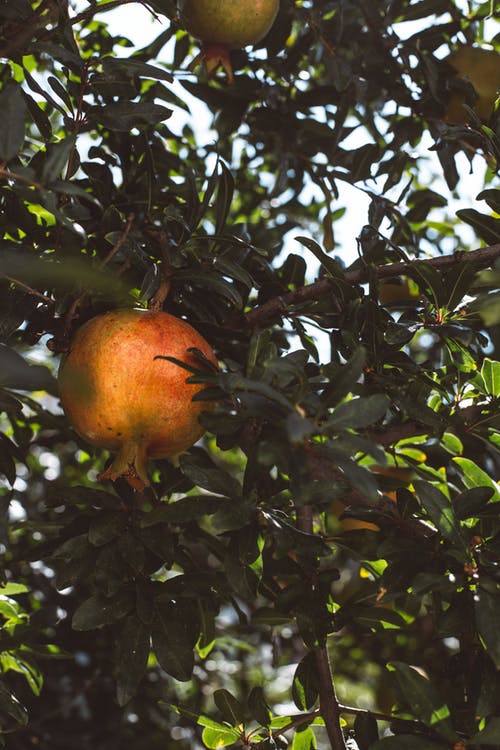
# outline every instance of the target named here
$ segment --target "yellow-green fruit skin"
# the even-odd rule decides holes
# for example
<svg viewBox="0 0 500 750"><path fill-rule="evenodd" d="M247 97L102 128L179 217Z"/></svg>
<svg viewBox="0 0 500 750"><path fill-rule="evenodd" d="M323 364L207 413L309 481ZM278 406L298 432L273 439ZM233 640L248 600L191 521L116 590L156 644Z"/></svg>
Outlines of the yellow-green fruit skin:
<svg viewBox="0 0 500 750"><path fill-rule="evenodd" d="M279 0L179 0L178 6L182 23L188 32L205 43L223 45L233 48L239 48L259 42L271 29L279 9Z"/></svg>
<svg viewBox="0 0 500 750"><path fill-rule="evenodd" d="M112 479L124 475L136 490L148 485L146 462L148 458L172 457L190 448L205 431L198 420L201 412L213 408L213 403L191 400L205 386L185 383L190 373L181 366L160 357L170 356L198 368L201 363L187 350L197 348L216 366L216 358L210 346L199 333L186 322L167 313L132 309L121 309L93 318L78 329L71 343L69 351L62 359L58 374L59 394L65 414L77 433L94 446L107 449L118 454L112 465L101 477Z"/></svg>
<svg viewBox="0 0 500 750"><path fill-rule="evenodd" d="M473 106L480 119L486 122L492 115L496 98L500 90L500 55L497 51L465 45L454 51L446 60L457 72L457 76L463 79L468 79L477 93L477 98ZM469 116L463 105L465 101L464 96L456 92L452 92L450 96L447 109L446 118L449 122L463 123L468 120Z"/></svg>

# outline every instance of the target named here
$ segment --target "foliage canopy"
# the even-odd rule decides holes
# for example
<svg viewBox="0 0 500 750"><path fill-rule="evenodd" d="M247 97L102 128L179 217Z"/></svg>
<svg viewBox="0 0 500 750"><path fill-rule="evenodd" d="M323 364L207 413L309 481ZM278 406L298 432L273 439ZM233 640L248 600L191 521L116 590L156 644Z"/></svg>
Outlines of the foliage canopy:
<svg viewBox="0 0 500 750"><path fill-rule="evenodd" d="M282 0L275 26L256 48L231 52L235 81L188 70L198 45L180 26L174 0L67 2L63 0L0 2L0 460L2 578L0 592L0 738L8 749L155 749L217 747L385 750L500 747L499 409L500 387L500 190L495 186L500 156L500 110L481 120L475 108L477 93L468 78L456 76L446 57L461 44L500 46L492 31L494 3L444 0ZM177 461L150 462L151 487L139 495L124 482L96 483L110 456L92 449L71 430L57 399L56 363L81 323L111 308L148 305L185 317L212 344L221 363L218 372L199 375L217 409L203 416L207 436ZM152 41L138 48L125 37L138 11L151 14ZM451 94L461 95L467 120L449 123L445 115ZM483 190L471 198L469 169ZM196 125L209 112L210 134Z"/></svg>

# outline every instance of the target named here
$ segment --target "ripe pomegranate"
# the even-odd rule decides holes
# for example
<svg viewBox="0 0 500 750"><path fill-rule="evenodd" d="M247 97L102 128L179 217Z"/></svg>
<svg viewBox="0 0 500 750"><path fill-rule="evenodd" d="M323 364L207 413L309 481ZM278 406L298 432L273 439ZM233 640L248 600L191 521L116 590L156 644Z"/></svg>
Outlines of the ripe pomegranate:
<svg viewBox="0 0 500 750"><path fill-rule="evenodd" d="M78 330L71 343L70 350L62 359L58 377L61 402L70 423L80 435L94 445L118 453L113 462L98 478L115 480L122 475L136 491L149 485L146 466L148 458L172 457L191 447L204 432L198 418L201 412L214 408L210 402L191 401L204 385L185 383L190 373L181 366L156 356L170 356L200 369L200 362L188 349L197 347L213 364L217 364L212 349L199 333L186 322L167 313L133 309L120 309L91 319Z"/></svg>
<svg viewBox="0 0 500 750"><path fill-rule="evenodd" d="M234 80L230 60L230 50L257 43L266 36L273 24L279 9L279 0L179 0L178 5L182 23L190 34L202 41L202 51L192 63L191 69L203 60L210 75L220 64L226 72L230 83Z"/></svg>

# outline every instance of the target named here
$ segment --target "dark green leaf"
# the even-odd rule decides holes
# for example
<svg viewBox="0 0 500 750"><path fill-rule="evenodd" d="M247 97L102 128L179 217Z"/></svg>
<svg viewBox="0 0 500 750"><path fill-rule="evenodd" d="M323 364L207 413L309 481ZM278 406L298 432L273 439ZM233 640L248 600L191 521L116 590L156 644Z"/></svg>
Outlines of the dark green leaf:
<svg viewBox="0 0 500 750"><path fill-rule="evenodd" d="M55 394L57 390L55 379L47 367L40 365L31 365L26 362L24 358L13 349L3 344L0 344L0 386L13 388L17 390L25 390L29 391L42 390L46 390Z"/></svg>
<svg viewBox="0 0 500 750"><path fill-rule="evenodd" d="M128 132L133 128L144 129L167 119L172 115L172 110L160 105L148 102L133 103L118 102L114 103L108 103L106 107L89 107L87 111L89 116L96 122L112 130L120 132Z"/></svg>
<svg viewBox="0 0 500 750"><path fill-rule="evenodd" d="M486 577L481 581L477 587L474 602L477 627L480 635L486 646L487 650L491 657L497 668L500 669L500 584Z"/></svg>
<svg viewBox="0 0 500 750"><path fill-rule="evenodd" d="M217 707L223 716L223 720L232 726L236 727L244 721L244 711L243 707L237 699L226 689L219 689L214 692L214 700Z"/></svg>
<svg viewBox="0 0 500 750"><path fill-rule="evenodd" d="M10 692L1 679L0 680L0 712L11 717L21 726L26 726L28 722L28 715L25 707L22 705L14 694Z"/></svg>
<svg viewBox="0 0 500 750"><path fill-rule="evenodd" d="M130 615L125 621L117 637L116 644L117 688L117 700L119 705L123 706L133 697L146 670L150 648L150 629L136 615Z"/></svg>
<svg viewBox="0 0 500 750"><path fill-rule="evenodd" d="M197 609L195 605L176 603L162 603L157 605L157 609L152 629L152 639L153 649L160 665L166 672L182 682L190 679L194 665L194 647L198 638L199 630L197 619Z"/></svg>
<svg viewBox="0 0 500 750"><path fill-rule="evenodd" d="M475 487L464 492L454 499L454 506L456 517L461 520L472 518L481 513L495 493L492 487Z"/></svg>
<svg viewBox="0 0 500 750"><path fill-rule="evenodd" d="M127 525L127 518L124 512L118 513L111 511L101 513L93 518L89 527L89 540L92 545L96 547L102 546L114 539L123 532Z"/></svg>
<svg viewBox="0 0 500 750"><path fill-rule="evenodd" d="M386 413L389 403L388 398L382 394L375 394L367 397L355 398L339 405L327 421L326 426L328 430L355 429L367 427L382 418Z"/></svg>
<svg viewBox="0 0 500 750"><path fill-rule="evenodd" d="M109 598L98 594L92 596L81 604L75 612L72 619L72 625L75 630L90 630L110 624L122 618L130 612L136 602L132 591L128 589L123 589L114 596Z"/></svg>
<svg viewBox="0 0 500 750"><path fill-rule="evenodd" d="M231 172L222 161L219 164L221 172L218 180L216 206L216 233L219 234L223 231L231 205L234 189L234 179Z"/></svg>
<svg viewBox="0 0 500 750"><path fill-rule="evenodd" d="M25 132L25 126L26 104L20 87L16 84L10 84L3 89L0 93L0 111L2 114L0 120L0 161L8 162L17 155L23 145Z"/></svg>
<svg viewBox="0 0 500 750"><path fill-rule="evenodd" d="M445 495L437 488L428 482L420 481L415 481L415 487L417 496L433 522L445 538L449 540L452 545L462 552L465 560L469 555L467 542L462 532L458 519L456 518L453 506Z"/></svg>
<svg viewBox="0 0 500 750"><path fill-rule="evenodd" d="M358 714L355 719L354 726L355 738L359 748L359 750L369 750L372 744L377 741L379 737L377 721L369 711L368 712Z"/></svg>
<svg viewBox="0 0 500 750"><path fill-rule="evenodd" d="M170 82L174 81L171 73L164 69L157 66L146 63L138 59L129 57L124 59L108 58L103 61L103 70L111 72L124 72L133 76L138 75L145 78L150 78Z"/></svg>
<svg viewBox="0 0 500 750"><path fill-rule="evenodd" d="M309 652L299 663L295 671L292 687L292 696L295 704L300 711L308 711L312 709L318 699L319 692L318 669L314 652Z"/></svg>
<svg viewBox="0 0 500 750"><path fill-rule="evenodd" d="M300 728L295 731L292 744L292 750L313 750L317 747L316 740L314 733L310 726L305 728L301 729Z"/></svg>
<svg viewBox="0 0 500 750"><path fill-rule="evenodd" d="M358 347L352 355L345 365L330 365L328 369L328 374L330 382L326 387L323 393L322 402L327 406L333 406L351 392L354 384L358 381L366 361L366 351L364 347Z"/></svg>
<svg viewBox="0 0 500 750"><path fill-rule="evenodd" d="M253 719L258 722L261 726L268 727L272 718L272 713L265 698L263 689L258 686L251 689L247 702L248 704L248 709Z"/></svg>
<svg viewBox="0 0 500 750"><path fill-rule="evenodd" d="M488 244L494 244L500 242L500 219L484 215L474 209L462 209L456 212L458 217L463 221L471 225L475 230L480 238L484 240Z"/></svg>
<svg viewBox="0 0 500 750"><path fill-rule="evenodd" d="M241 497L242 488L240 484L237 480L222 469L216 466L207 456L197 453L192 455L188 453L180 457L180 465L183 473L196 485L219 495L232 498Z"/></svg>
<svg viewBox="0 0 500 750"><path fill-rule="evenodd" d="M63 170L67 163L71 153L75 146L75 137L69 137L56 143L52 143L47 146L47 150L46 157L43 163L41 174L41 178L44 183L50 183L60 178Z"/></svg>
<svg viewBox="0 0 500 750"><path fill-rule="evenodd" d="M186 523L201 518L206 515L212 515L218 511L225 508L231 501L226 497L207 495L191 495L191 496L169 503L163 503L144 516L141 522L141 527L146 528L161 523Z"/></svg>
<svg viewBox="0 0 500 750"><path fill-rule="evenodd" d="M401 662L393 662L389 665L392 669L394 677L405 703L414 716L449 741L453 741L456 737L451 721L449 708L429 680L413 667Z"/></svg>

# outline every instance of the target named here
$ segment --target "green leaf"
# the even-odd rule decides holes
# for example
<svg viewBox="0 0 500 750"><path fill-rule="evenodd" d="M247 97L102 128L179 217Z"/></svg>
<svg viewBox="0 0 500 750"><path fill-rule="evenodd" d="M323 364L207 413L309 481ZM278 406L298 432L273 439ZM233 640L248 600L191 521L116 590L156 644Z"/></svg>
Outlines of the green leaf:
<svg viewBox="0 0 500 750"><path fill-rule="evenodd" d="M146 625L135 615L130 615L126 620L117 637L116 648L117 681L116 685L118 705L123 706L133 697L146 670L150 648L150 628Z"/></svg>
<svg viewBox="0 0 500 750"><path fill-rule="evenodd" d="M500 219L484 215L474 209L460 209L455 214L463 221L472 226L480 238L484 240L488 244L495 244L499 242L500 238Z"/></svg>
<svg viewBox="0 0 500 750"><path fill-rule="evenodd" d="M317 747L316 738L314 733L310 726L304 729L296 730L294 734L292 745L292 750L313 750Z"/></svg>
<svg viewBox="0 0 500 750"><path fill-rule="evenodd" d="M366 360L367 353L365 347L358 347L352 355L345 365L328 365L327 372L330 382L326 387L322 395L322 403L328 406L333 406L346 396L352 391L353 386L358 380L363 370Z"/></svg>
<svg viewBox="0 0 500 750"><path fill-rule="evenodd" d="M24 584L12 582L0 585L0 596L14 596L20 594L27 593L31 590Z"/></svg>
<svg viewBox="0 0 500 750"><path fill-rule="evenodd" d="M0 161L8 162L18 154L24 143L26 104L20 86L16 84L11 83L0 92Z"/></svg>
<svg viewBox="0 0 500 750"><path fill-rule="evenodd" d="M327 427L328 431L344 429L358 429L370 426L384 416L387 410L389 403L388 397L383 394L375 394L367 397L354 398L339 405L327 421L325 426Z"/></svg>
<svg viewBox="0 0 500 750"><path fill-rule="evenodd" d="M93 518L89 526L88 538L91 544L96 547L106 544L121 534L126 527L128 522L126 514L122 512L105 511L100 513Z"/></svg>
<svg viewBox="0 0 500 750"><path fill-rule="evenodd" d="M218 467L210 460L208 456L200 453L194 454L185 454L180 457L180 464L182 472L196 485L216 494L228 497L241 497L242 490L239 482L233 477L222 469Z"/></svg>
<svg viewBox="0 0 500 750"><path fill-rule="evenodd" d="M55 143L52 143L47 146L47 150L41 173L41 178L44 183L50 183L61 178L61 173L67 163L71 153L75 146L75 137L71 136Z"/></svg>
<svg viewBox="0 0 500 750"><path fill-rule="evenodd" d="M31 365L15 350L3 344L0 344L0 386L21 390L33 391L38 390L46 390L54 394L57 392L56 380L47 367L40 365Z"/></svg>
<svg viewBox="0 0 500 750"><path fill-rule="evenodd" d="M237 699L226 689L219 689L214 692L214 700L217 707L221 713L225 722L235 727L244 722L244 711L243 707Z"/></svg>
<svg viewBox="0 0 500 750"><path fill-rule="evenodd" d="M231 205L234 191L234 178L231 172L221 160L219 164L221 170L221 174L218 179L217 189L216 210L216 234L221 234L224 228Z"/></svg>
<svg viewBox="0 0 500 750"><path fill-rule="evenodd" d="M259 686L255 686L250 692L247 702L249 711L253 719L258 722L261 726L268 727L272 719L272 713L268 704L265 698L263 689Z"/></svg>
<svg viewBox="0 0 500 750"><path fill-rule="evenodd" d="M455 457L453 460L459 467L463 474L464 482L466 486L470 489L477 487L491 487L494 491L493 501L500 501L500 492L497 483L482 469L473 461L471 459L460 457Z"/></svg>
<svg viewBox="0 0 500 750"><path fill-rule="evenodd" d="M355 719L354 726L355 737L359 750L369 750L372 744L377 741L379 737L377 721L372 714L369 712L358 714Z"/></svg>
<svg viewBox="0 0 500 750"><path fill-rule="evenodd" d="M98 594L92 596L81 604L74 613L72 620L72 625L74 629L83 631L95 629L112 623L122 618L130 612L135 603L135 598L131 590L127 589L123 589L114 596L109 598Z"/></svg>
<svg viewBox="0 0 500 750"><path fill-rule="evenodd" d="M39 696L41 692L43 684L43 677L38 667L31 661L25 657L21 658L11 653L4 653L0 655L0 662L4 671L12 670L24 676L34 695Z"/></svg>
<svg viewBox="0 0 500 750"><path fill-rule="evenodd" d="M0 712L6 714L16 721L20 725L25 727L28 723L28 715L26 709L19 701L15 695L8 689L0 678Z"/></svg>
<svg viewBox="0 0 500 750"><path fill-rule="evenodd" d="M451 721L449 707L443 701L429 680L414 668L402 662L395 661L387 665L393 670L392 674L404 699L405 704L415 717L419 719L433 730L448 740L453 741L456 737Z"/></svg>
<svg viewBox="0 0 500 750"><path fill-rule="evenodd" d="M134 128L141 130L168 119L172 115L172 110L160 105L144 101L132 103L121 102L107 103L105 107L96 107L92 106L87 109L88 115L96 122L111 130L121 132L128 132Z"/></svg>
<svg viewBox="0 0 500 750"><path fill-rule="evenodd" d="M197 619L198 614L196 606L179 602L175 603L158 603L152 630L152 641L153 649L160 665L166 672L182 682L190 680L194 664L194 649L199 633L199 627Z"/></svg>
<svg viewBox="0 0 500 750"><path fill-rule="evenodd" d="M477 586L474 601L477 628L480 635L485 644L486 648L497 668L500 669L500 584L487 577L483 577Z"/></svg>
<svg viewBox="0 0 500 750"><path fill-rule="evenodd" d="M225 747L233 745L240 740L240 733L232 728L221 725L221 727L217 729L210 727L205 727L202 734L202 740L206 747L214 750L221 747Z"/></svg>
<svg viewBox="0 0 500 750"><path fill-rule="evenodd" d="M133 76L137 75L145 78L149 78L157 80L163 80L169 82L173 82L173 77L171 73L164 69L157 66L146 63L138 59L129 57L122 59L107 57L102 61L103 71L106 72L119 73L123 71Z"/></svg>
<svg viewBox="0 0 500 750"><path fill-rule="evenodd" d="M463 452L463 444L461 440L454 433L450 432L444 432L441 438L441 442L445 449L451 454L455 456L460 456Z"/></svg>
<svg viewBox="0 0 500 750"><path fill-rule="evenodd" d="M475 487L460 494L454 501L454 507L457 518L461 520L472 518L481 513L488 504L494 493L493 488L489 487Z"/></svg>
<svg viewBox="0 0 500 750"><path fill-rule="evenodd" d="M240 310L243 305L243 300L236 286L228 281L224 280L220 275L209 271L195 270L190 268L181 270L176 272L172 279L176 286L182 281L182 286L187 285L209 290L227 300L235 307Z"/></svg>
<svg viewBox="0 0 500 750"><path fill-rule="evenodd" d="M496 397L500 397L500 362L485 358L481 368L481 373L486 389L486 393L491 396Z"/></svg>
<svg viewBox="0 0 500 750"><path fill-rule="evenodd" d="M211 515L228 506L232 502L226 497L207 495L193 495L173 502L161 504L145 515L141 521L141 527L146 528L161 523L187 523L193 520L199 519L207 515Z"/></svg>
<svg viewBox="0 0 500 750"><path fill-rule="evenodd" d="M414 485L419 500L433 522L445 538L449 540L451 544L462 552L467 559L468 555L468 546L467 541L461 529L460 524L455 514L453 506L447 497L437 488L428 482L420 481L415 481Z"/></svg>
<svg viewBox="0 0 500 750"><path fill-rule="evenodd" d="M319 695L319 685L316 660L314 652L309 652L299 663L295 671L292 687L292 697L297 708L302 711L309 711L314 707Z"/></svg>
<svg viewBox="0 0 500 750"><path fill-rule="evenodd" d="M318 243L312 239L304 236L297 236L293 238L308 249L309 249L322 264L327 271L334 277L338 277L342 271L342 267L336 259L324 252L324 251Z"/></svg>

